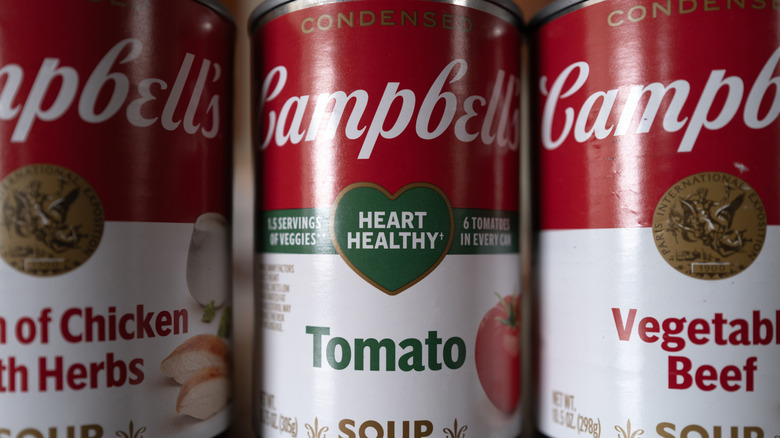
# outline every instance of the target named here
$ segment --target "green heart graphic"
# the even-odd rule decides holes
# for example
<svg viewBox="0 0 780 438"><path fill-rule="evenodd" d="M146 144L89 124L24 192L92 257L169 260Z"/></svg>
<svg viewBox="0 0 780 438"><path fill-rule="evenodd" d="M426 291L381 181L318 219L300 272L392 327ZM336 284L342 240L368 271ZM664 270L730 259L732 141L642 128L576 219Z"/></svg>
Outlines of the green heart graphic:
<svg viewBox="0 0 780 438"><path fill-rule="evenodd" d="M451 205L445 194L436 186L424 183L409 184L392 195L382 187L372 183L357 183L347 187L339 194L333 207L331 218L331 235L336 250L350 267L368 282L389 295L396 295L420 281L437 267L450 249L454 232L454 219Z"/></svg>

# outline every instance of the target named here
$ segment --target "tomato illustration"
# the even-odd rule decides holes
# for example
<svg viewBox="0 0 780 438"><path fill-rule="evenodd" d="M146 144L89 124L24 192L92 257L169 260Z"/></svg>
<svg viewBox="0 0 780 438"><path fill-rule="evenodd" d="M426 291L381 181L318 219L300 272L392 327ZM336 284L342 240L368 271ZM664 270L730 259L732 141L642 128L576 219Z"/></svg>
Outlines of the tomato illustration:
<svg viewBox="0 0 780 438"><path fill-rule="evenodd" d="M475 354L476 368L479 380L489 400L500 410L505 413L510 414L516 410L520 396L520 362L519 339L519 298L514 296L502 297L496 293L500 301L485 314L478 328L475 344Z"/></svg>

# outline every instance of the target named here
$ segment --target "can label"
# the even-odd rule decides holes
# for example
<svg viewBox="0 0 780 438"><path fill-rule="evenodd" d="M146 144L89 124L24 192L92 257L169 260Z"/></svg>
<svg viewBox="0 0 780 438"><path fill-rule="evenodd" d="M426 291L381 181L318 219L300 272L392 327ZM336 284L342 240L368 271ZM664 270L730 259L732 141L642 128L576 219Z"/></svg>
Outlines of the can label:
<svg viewBox="0 0 780 438"><path fill-rule="evenodd" d="M230 224L230 65L234 30L224 17L193 1L147 2L80 2L57 5L33 1L4 8L0 14L0 99L0 301L0 397L3 401L0 435L10 437L215 436L227 430L230 418ZM157 26L156 17L175 17L159 35L144 31ZM188 30L188 21L210 25L211 32ZM95 29L77 33L71 29Z"/></svg>
<svg viewBox="0 0 780 438"><path fill-rule="evenodd" d="M256 34L258 191L257 236L258 336L262 365L257 371L255 422L259 436L274 437L301 434L344 437L517 436L520 430L519 403L518 300L520 284L518 231L519 37L516 17L486 1L478 8L426 1L303 3L303 6L271 12L273 18L262 18Z"/></svg>
<svg viewBox="0 0 780 438"><path fill-rule="evenodd" d="M538 126L540 243L539 248L540 361L539 428L546 436L611 435L628 438L641 434L668 437L772 437L780 434L780 297L777 292L780 251L780 24L773 3L609 1L592 3L554 19L536 30ZM578 40L598 42L601 50L584 50Z"/></svg>

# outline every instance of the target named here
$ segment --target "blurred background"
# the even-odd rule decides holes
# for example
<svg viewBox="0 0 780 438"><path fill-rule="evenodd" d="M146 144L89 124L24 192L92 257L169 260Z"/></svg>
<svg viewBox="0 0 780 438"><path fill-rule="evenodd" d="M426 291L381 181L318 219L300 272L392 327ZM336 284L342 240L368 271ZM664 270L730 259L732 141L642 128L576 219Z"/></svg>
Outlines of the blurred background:
<svg viewBox="0 0 780 438"><path fill-rule="evenodd" d="M249 438L255 436L251 427L252 343L254 317L254 308L252 282L253 259L252 236L253 200L253 186L251 140L251 115L250 42L248 24L251 13L262 1L258 0L221 0L231 11L236 21L237 30L235 76L234 137L235 152L234 213L233 217L234 229L233 246L234 258L234 334L236 358L234 368L236 385L234 402L236 407L235 418L230 438ZM513 0L522 10L526 23L550 0Z"/></svg>

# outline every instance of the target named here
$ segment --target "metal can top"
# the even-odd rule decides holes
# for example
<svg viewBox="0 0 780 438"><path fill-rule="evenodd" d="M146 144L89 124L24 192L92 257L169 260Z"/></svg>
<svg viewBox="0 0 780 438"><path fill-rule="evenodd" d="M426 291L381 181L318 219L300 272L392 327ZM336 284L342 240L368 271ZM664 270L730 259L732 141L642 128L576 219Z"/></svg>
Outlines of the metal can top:
<svg viewBox="0 0 780 438"><path fill-rule="evenodd" d="M213 10L223 17L232 24L235 25L235 20L232 14L220 1L216 0L194 0Z"/></svg>
<svg viewBox="0 0 780 438"><path fill-rule="evenodd" d="M480 3L491 3L509 12L513 17L517 19L518 26L523 23L522 13L518 5L510 0L428 0L433 1L442 2L455 4L463 6L474 7ZM265 0L251 13L249 21L249 28L252 33L264 22L276 17L266 17L271 11L282 5L296 1L297 0ZM318 1L312 2L317 4L332 3L330 1ZM334 0L333 2L354 1L356 0Z"/></svg>
<svg viewBox="0 0 780 438"><path fill-rule="evenodd" d="M555 0L544 7L532 18L528 25L528 29L532 30L536 29L553 20L561 16L579 9L594 3L604 1L602 0Z"/></svg>

